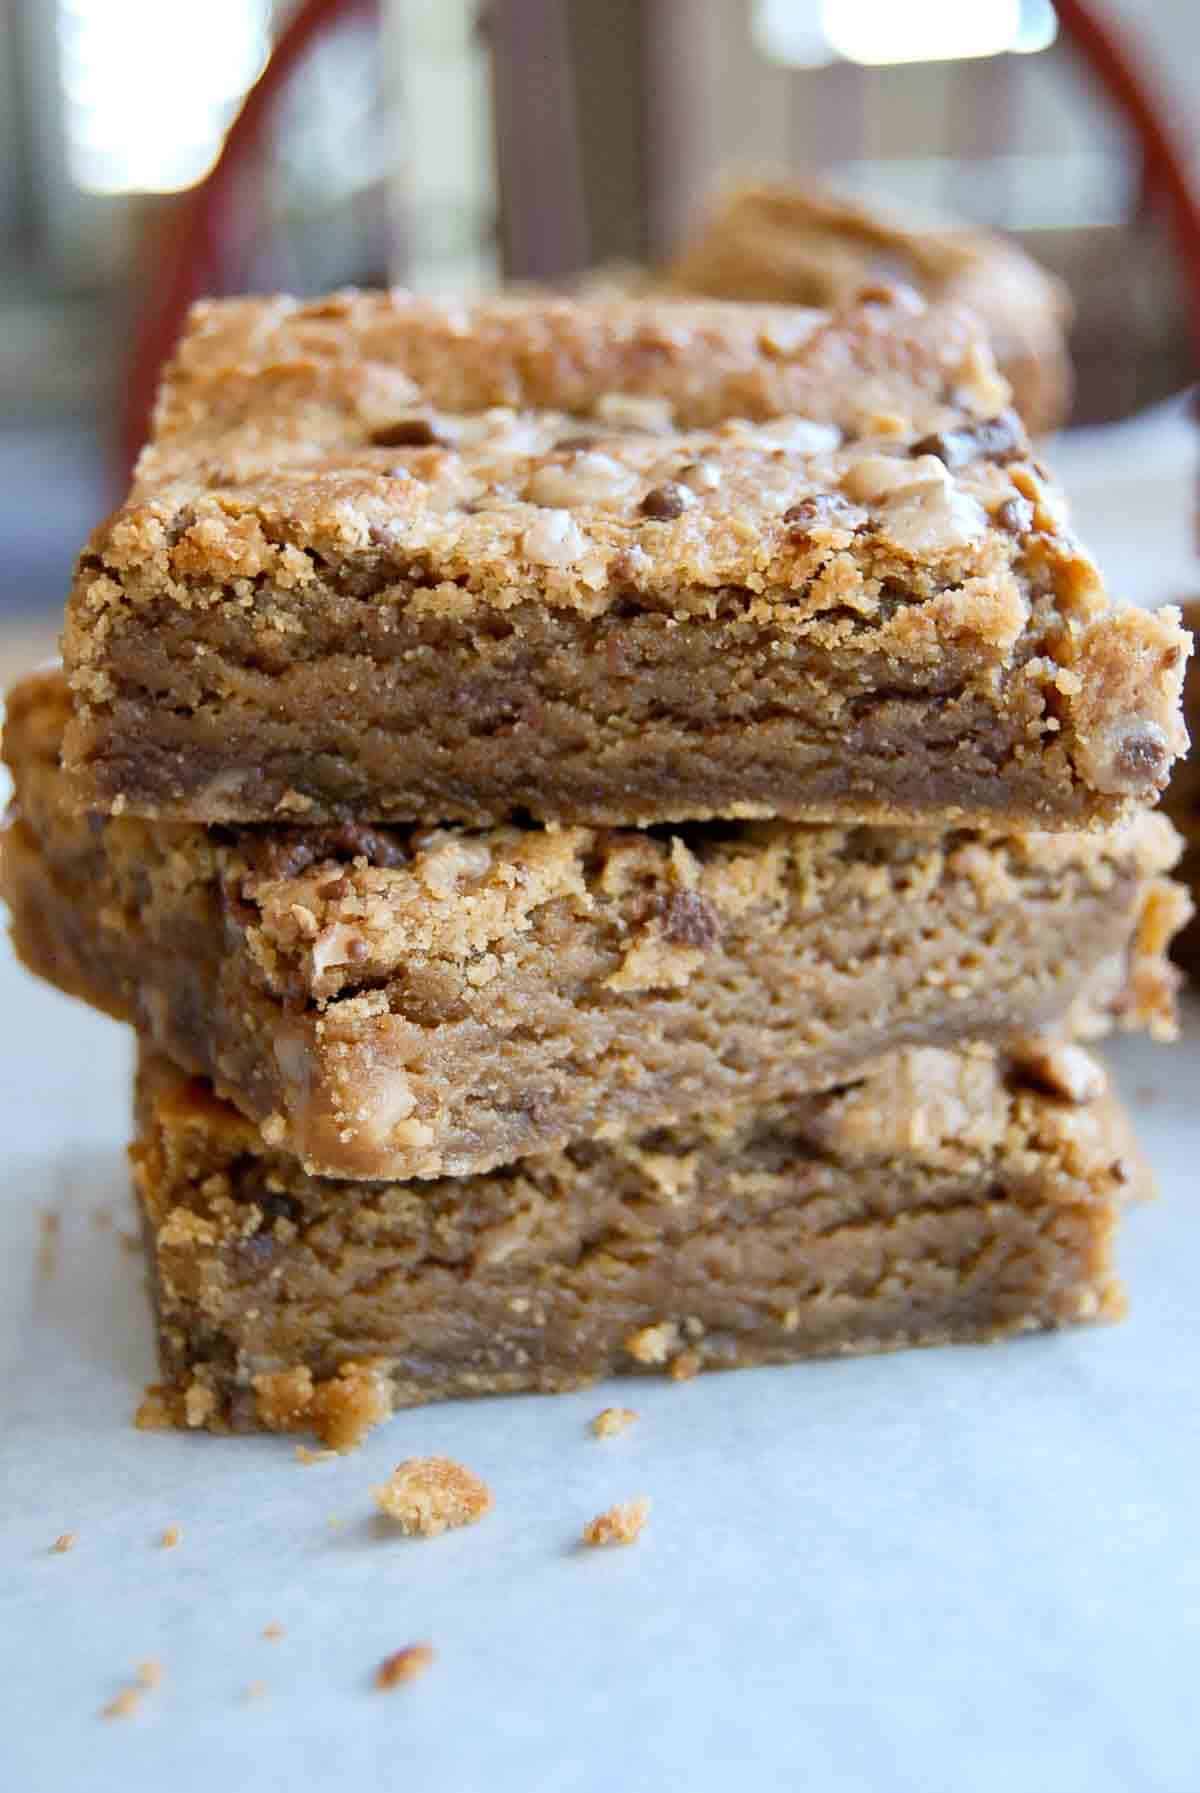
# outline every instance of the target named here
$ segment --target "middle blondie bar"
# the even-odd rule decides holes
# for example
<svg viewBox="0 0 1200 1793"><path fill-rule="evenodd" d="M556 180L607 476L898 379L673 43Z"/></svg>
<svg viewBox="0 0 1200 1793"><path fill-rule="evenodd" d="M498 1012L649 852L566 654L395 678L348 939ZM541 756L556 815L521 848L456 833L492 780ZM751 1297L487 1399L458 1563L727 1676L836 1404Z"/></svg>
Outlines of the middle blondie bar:
<svg viewBox="0 0 1200 1793"><path fill-rule="evenodd" d="M1114 833L989 835L767 823L699 826L674 832L588 829L225 828L82 815L59 752L70 699L59 675L31 679L11 696L5 746L18 797L5 848L5 883L19 953L34 970L139 1027L179 1064L206 1077L314 1174L367 1179L468 1175L585 1137L612 1137L720 1102L751 1102L828 1086L868 1058L904 1045L1013 1038L1061 1018L1076 1004L1169 1027L1171 977L1160 955L1187 902L1164 878L1177 854L1171 825L1148 813Z"/></svg>

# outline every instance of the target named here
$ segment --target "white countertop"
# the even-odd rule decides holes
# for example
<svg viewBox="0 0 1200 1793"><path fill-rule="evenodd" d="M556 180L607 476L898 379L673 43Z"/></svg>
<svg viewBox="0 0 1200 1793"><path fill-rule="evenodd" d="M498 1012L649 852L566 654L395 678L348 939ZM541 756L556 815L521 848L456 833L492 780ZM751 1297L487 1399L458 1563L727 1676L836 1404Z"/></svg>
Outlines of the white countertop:
<svg viewBox="0 0 1200 1793"><path fill-rule="evenodd" d="M1043 1793L1196 1793L1200 1778L1195 1682L1200 1652L1200 1561L1194 1527L1199 1470L1200 1010L1175 1051L1124 1041L1115 1057L1163 1182L1163 1200L1130 1216L1121 1256L1134 1302L1127 1324L983 1349L950 1350L429 1409L400 1415L351 1457L302 1467L290 1441L137 1434L129 1423L143 1383L153 1375L152 1331L139 1259L91 1218L102 1207L129 1226L124 1168L129 1047L122 1031L30 981L1 957L0 1099L4 1132L0 1566L0 1785L17 1793L251 1793L411 1788L423 1793L783 1793ZM460 1458L492 1483L496 1510L478 1527L422 1543L381 1533L369 1492L398 1458L429 1452ZM631 1550L583 1554L572 1547L582 1522L613 1501L646 1492L655 1502L647 1533ZM422 1681L380 1695L369 1678L385 1653L427 1638L439 1657ZM97 1712L149 1657L166 1672L133 1719L104 1723ZM632 1401L642 1420L619 1439L592 1440L585 1422L609 1399ZM62 1214L56 1266L39 1266L39 1211ZM48 1550L64 1530L79 1536L69 1555ZM184 1534L173 1551L157 1544L169 1524Z"/></svg>

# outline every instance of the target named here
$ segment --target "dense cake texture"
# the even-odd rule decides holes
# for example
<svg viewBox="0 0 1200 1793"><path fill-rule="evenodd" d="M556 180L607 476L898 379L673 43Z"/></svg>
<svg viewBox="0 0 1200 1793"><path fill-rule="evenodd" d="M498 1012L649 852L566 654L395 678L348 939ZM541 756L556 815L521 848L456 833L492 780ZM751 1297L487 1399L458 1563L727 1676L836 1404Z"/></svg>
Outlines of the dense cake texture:
<svg viewBox="0 0 1200 1793"><path fill-rule="evenodd" d="M954 1341L983 1341L1122 1312L1109 1249L1120 1204L1149 1190L1147 1174L1099 1068L1080 1047L1042 1046L1029 1066L1011 1064L986 1047L908 1050L886 1058L841 1088L747 1110L717 1111L622 1142L592 1141L479 1176L417 1185L313 1180L209 1089L142 1049L134 1171L157 1299L164 1386L150 1402L145 1419L219 1428L314 1429L331 1445L347 1447L395 1407L466 1394L567 1390L614 1372L655 1371L675 1374Z"/></svg>
<svg viewBox="0 0 1200 1793"><path fill-rule="evenodd" d="M227 828L80 814L58 755L69 702L61 677L41 675L11 694L4 749L17 787L2 869L18 952L33 970L136 1025L187 1069L207 1075L279 1145L322 1174L364 1178L466 1175L583 1137L623 1133L704 1107L828 1085L876 1054L901 1045L1020 1035L1076 1011L1071 1025L1146 1024L1170 1032L1173 976L1162 955L1187 901L1165 877L1177 853L1170 824L1150 813L1112 834L986 835L757 823L656 832L579 829Z"/></svg>
<svg viewBox="0 0 1200 1793"><path fill-rule="evenodd" d="M724 192L659 280L669 290L733 300L771 301L827 308L845 303L867 280L903 279L931 298L968 304L986 325L1002 372L1012 385L1014 403L1032 431L1050 430L1065 421L1071 394L1071 371L1065 338L1072 310L1066 289L1012 243L962 228L931 228L890 210L843 196L817 184L781 181L735 186Z"/></svg>
<svg viewBox="0 0 1200 1793"><path fill-rule="evenodd" d="M546 375L517 380L515 397L596 406L594 368L631 386L586 426L571 411L443 411L430 399L366 417L339 396L362 356L386 352L396 301L364 296L306 309L264 300L201 316L167 389L131 500L97 531L79 562L63 643L76 704L65 751L89 808L212 822L507 821L632 825L727 816L868 822L1078 827L1115 821L1158 795L1186 741L1177 706L1189 642L1172 610L1153 615L1114 606L1026 443L979 340L959 353L961 379L935 413L908 373L896 376L896 404L880 411L877 361L913 362L907 335L927 314L892 299L804 329L796 356L821 355L807 416L718 416L748 402L706 366L711 334L694 327L638 387L639 330L607 305L566 307L591 356L546 355ZM478 346L558 315L545 301L506 302L505 325L462 323L461 405L488 389L470 378ZM416 328L400 305L405 361ZM521 356L496 354L502 385ZM762 361L785 384L792 360ZM669 341L662 304L647 314ZM248 339L245 368L224 363Z"/></svg>
<svg viewBox="0 0 1200 1793"><path fill-rule="evenodd" d="M1194 752L1176 766L1162 805L1184 841L1184 850L1179 869L1181 879L1189 886L1194 898L1200 899L1200 755ZM1200 926L1194 916L1175 940L1174 954L1194 978L1200 973ZM1200 735L1200 668L1190 662L1184 690L1184 717L1191 733ZM1200 629L1200 599L1184 605L1182 613L1185 626L1193 631Z"/></svg>

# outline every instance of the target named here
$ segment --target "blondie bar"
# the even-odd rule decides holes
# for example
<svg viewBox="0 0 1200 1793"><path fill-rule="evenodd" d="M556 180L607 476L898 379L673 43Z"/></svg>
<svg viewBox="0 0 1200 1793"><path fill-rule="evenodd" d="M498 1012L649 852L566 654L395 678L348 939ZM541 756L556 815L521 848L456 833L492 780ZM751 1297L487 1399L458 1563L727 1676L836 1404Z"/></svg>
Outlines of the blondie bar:
<svg viewBox="0 0 1200 1793"><path fill-rule="evenodd" d="M744 393L747 323L700 329L684 305L675 344L663 302L645 313L668 348L654 357L637 307L566 305L573 335L534 356L502 343L543 337L560 311L532 299L460 319L457 361L420 360L411 305L368 296L307 308L251 300L202 315L163 396L158 428L129 501L96 532L78 564L63 644L76 703L65 752L90 808L213 822L536 821L625 826L726 816L941 825L1076 827L1113 822L1158 795L1186 741L1177 705L1189 641L1175 614L1114 607L1027 446L979 340L953 343L959 380L931 411L911 333L931 315L888 299L799 330L799 347L757 352L768 401ZM433 386L434 398L363 409L345 395L374 380L391 350ZM433 399L488 402L498 393L564 410L439 410ZM771 416L799 388L810 414ZM881 395L879 364L901 368Z"/></svg>
<svg viewBox="0 0 1200 1793"><path fill-rule="evenodd" d="M975 1045L959 1052L920 1048L893 1054L837 1090L688 1120L623 1142L589 1141L479 1176L416 1185L313 1180L211 1091L142 1048L134 1175L157 1298L164 1386L144 1411L147 1422L241 1429L314 1429L331 1445L347 1447L395 1407L466 1394L567 1390L613 1372L657 1370L673 1374L956 1341L982 1341L1122 1312L1109 1246L1121 1203L1148 1190L1147 1174L1099 1068L1080 1047L1043 1047L1025 1067Z"/></svg>
<svg viewBox="0 0 1200 1793"><path fill-rule="evenodd" d="M700 227L658 279L667 290L734 300L772 301L822 307L840 305L867 280L902 279L931 298L969 305L986 326L1002 372L1011 384L1014 404L1032 431L1050 430L1065 421L1073 382L1065 337L1072 310L1066 289L1011 242L963 228L936 228L812 183L777 181L732 187L716 200Z"/></svg>
<svg viewBox="0 0 1200 1793"><path fill-rule="evenodd" d="M1165 878L1177 851L1170 824L1150 812L1112 833L999 836L773 823L702 825L676 830L211 827L81 814L58 754L70 701L61 678L43 674L12 693L4 745L17 793L4 848L3 877L18 952L34 971L135 1024L185 1068L208 1076L281 1147L318 1174L371 1179L468 1175L587 1136L630 1132L717 1102L744 1102L831 1084L869 1057L901 1045L1020 1035L1090 1003L1094 1026L1117 1017L1170 1030L1172 973L1161 955L1187 901Z"/></svg>

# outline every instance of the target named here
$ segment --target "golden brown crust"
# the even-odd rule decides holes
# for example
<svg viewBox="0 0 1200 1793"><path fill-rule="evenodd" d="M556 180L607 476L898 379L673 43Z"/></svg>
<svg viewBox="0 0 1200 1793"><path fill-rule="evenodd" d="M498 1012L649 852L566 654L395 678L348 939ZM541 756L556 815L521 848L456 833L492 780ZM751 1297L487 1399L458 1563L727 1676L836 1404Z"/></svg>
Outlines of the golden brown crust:
<svg viewBox="0 0 1200 1793"><path fill-rule="evenodd" d="M927 308L897 287L859 305L848 294L836 317L783 305L737 305L659 297L570 298L524 295L446 302L401 291L339 293L309 301L282 296L202 302L194 308L160 391L151 443L138 466L138 483L144 488L234 442L256 457L259 470L280 459L319 458L327 449L386 435L413 443L412 419L433 412L478 414L490 410L563 412L605 429L650 427L705 428L735 416L756 422L789 415L808 416L858 432L873 413L897 413L934 422L949 405L987 416L1006 402L1007 390L989 365L978 324L969 312L951 305Z"/></svg>
<svg viewBox="0 0 1200 1793"><path fill-rule="evenodd" d="M928 297L968 304L984 323L1022 415L1035 432L1055 428L1066 419L1072 378L1065 340L1072 310L1066 289L1012 243L978 232L916 224L896 210L848 198L813 182L780 181L733 185L718 196L694 234L658 279L665 290L724 298L830 307L842 304L868 281L884 278L908 280Z"/></svg>

